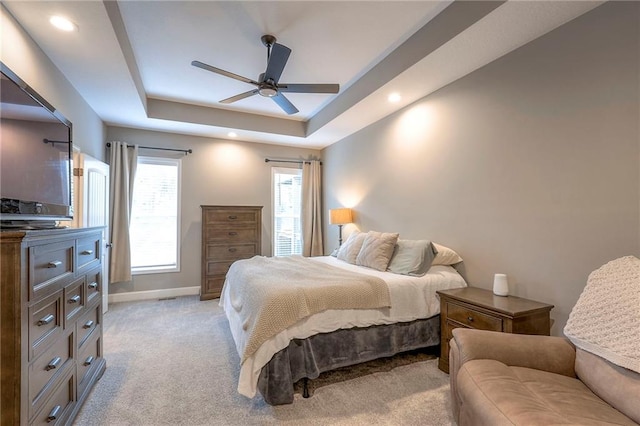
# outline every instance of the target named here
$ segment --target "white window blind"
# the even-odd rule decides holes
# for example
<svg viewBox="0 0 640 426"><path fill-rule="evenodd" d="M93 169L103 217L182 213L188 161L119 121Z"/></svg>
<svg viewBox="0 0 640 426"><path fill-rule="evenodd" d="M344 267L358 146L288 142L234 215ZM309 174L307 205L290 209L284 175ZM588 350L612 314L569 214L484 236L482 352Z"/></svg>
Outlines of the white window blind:
<svg viewBox="0 0 640 426"><path fill-rule="evenodd" d="M272 178L273 186L272 191L273 213L273 233L274 239L273 243L274 251L273 256L284 256L302 253L302 242L300 216L301 209L302 173L301 169L285 168L274 168L272 170Z"/></svg>
<svg viewBox="0 0 640 426"><path fill-rule="evenodd" d="M132 256L132 273L166 272L179 270L179 253L178 238L179 232L180 159L171 159L139 156L134 185L130 226L130 232Z"/></svg>

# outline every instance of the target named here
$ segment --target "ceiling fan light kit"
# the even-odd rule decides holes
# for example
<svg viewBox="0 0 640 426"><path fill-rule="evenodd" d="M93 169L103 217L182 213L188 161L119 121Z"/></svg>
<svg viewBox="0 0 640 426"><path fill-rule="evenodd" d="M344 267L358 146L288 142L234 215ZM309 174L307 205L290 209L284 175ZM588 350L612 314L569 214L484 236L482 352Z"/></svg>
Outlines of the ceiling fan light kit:
<svg viewBox="0 0 640 426"><path fill-rule="evenodd" d="M300 93L335 94L339 92L339 84L288 84L278 83L292 50L283 45L276 43L276 38L272 35L262 35L261 40L262 44L267 47L267 67L264 73L260 74L257 81L212 66L196 60L192 61L190 65L253 85L258 88L218 101L226 104L235 102L257 94L271 99L288 114L294 114L300 111L283 95L283 92Z"/></svg>

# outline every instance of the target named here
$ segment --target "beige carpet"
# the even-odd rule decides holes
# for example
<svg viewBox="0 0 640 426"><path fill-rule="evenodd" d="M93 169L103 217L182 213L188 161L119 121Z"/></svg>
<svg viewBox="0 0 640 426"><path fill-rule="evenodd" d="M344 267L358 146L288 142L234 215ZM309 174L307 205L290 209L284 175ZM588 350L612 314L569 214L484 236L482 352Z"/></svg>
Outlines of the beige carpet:
<svg viewBox="0 0 640 426"><path fill-rule="evenodd" d="M181 297L176 299L112 304L104 319L104 354L107 361L107 370L90 395L74 424L79 425L262 425L285 424L334 425L453 425L450 410L448 376L437 369L437 359L431 354L418 352L377 361L325 374L311 382L312 398L304 399L297 393L293 404L273 407L266 404L259 395L252 399L239 395L236 390L239 361L226 319L216 300L200 302L197 297Z"/></svg>

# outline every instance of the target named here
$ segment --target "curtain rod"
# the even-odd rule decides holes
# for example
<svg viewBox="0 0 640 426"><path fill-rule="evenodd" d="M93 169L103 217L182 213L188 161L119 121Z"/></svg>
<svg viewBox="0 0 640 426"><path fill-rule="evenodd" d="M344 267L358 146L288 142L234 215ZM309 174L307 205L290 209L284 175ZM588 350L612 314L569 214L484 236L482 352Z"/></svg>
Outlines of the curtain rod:
<svg viewBox="0 0 640 426"><path fill-rule="evenodd" d="M273 159L265 158L265 163L272 162L291 163L301 164L304 163L310 164L312 162L308 160L297 160L277 159ZM322 165L322 162L319 163Z"/></svg>
<svg viewBox="0 0 640 426"><path fill-rule="evenodd" d="M167 151L182 152L186 155L191 154L193 153L192 149L186 149L188 150L181 149L165 148L157 147L143 146L139 146L139 148L145 149L160 150ZM111 143L107 142L105 147L110 148L111 147ZM127 145L127 148L132 148L135 146L133 145Z"/></svg>

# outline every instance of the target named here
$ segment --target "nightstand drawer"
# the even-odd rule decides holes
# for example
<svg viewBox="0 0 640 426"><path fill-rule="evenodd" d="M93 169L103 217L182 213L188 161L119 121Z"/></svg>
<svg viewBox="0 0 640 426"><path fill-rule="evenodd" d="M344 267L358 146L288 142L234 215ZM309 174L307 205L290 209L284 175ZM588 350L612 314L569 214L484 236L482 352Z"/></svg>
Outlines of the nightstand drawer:
<svg viewBox="0 0 640 426"><path fill-rule="evenodd" d="M502 319L489 315L452 303L447 303L446 314L448 319L452 320L471 328L495 331L502 331L503 328Z"/></svg>

